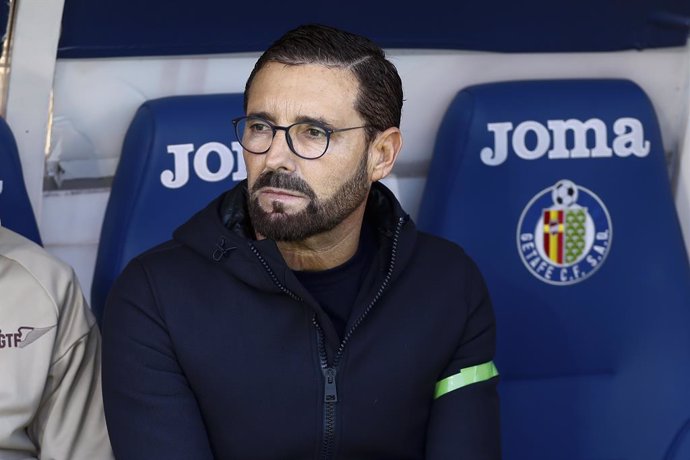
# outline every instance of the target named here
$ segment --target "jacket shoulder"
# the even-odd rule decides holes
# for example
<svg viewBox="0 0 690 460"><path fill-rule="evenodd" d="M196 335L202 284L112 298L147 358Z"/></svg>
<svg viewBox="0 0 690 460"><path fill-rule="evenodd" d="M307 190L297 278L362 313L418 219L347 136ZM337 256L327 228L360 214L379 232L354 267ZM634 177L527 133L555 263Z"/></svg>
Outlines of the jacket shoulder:
<svg viewBox="0 0 690 460"><path fill-rule="evenodd" d="M478 285L483 287L485 283L484 278L479 267L473 258L459 245L447 239L424 232L418 232L417 243L417 253L426 263L431 265L437 269L460 276L468 282L474 284L478 281Z"/></svg>
<svg viewBox="0 0 690 460"><path fill-rule="evenodd" d="M169 240L150 248L134 257L127 265L123 271L133 264L138 265L146 270L160 268L164 269L176 265L191 256L194 257L193 252L186 246L175 240Z"/></svg>
<svg viewBox="0 0 690 460"><path fill-rule="evenodd" d="M454 259L466 263L473 263L471 258L460 245L447 239L430 234L422 231L418 231L417 242L418 245L421 250L428 251L437 256L443 256L449 259Z"/></svg>
<svg viewBox="0 0 690 460"><path fill-rule="evenodd" d="M18 234L0 226L0 265L13 266L13 276L20 276L27 282L44 291L49 295L56 308L60 307L60 301L68 287L77 282L75 273L70 266L48 252L40 246Z"/></svg>
<svg viewBox="0 0 690 460"><path fill-rule="evenodd" d="M0 256L13 261L29 269L43 265L48 265L51 269L59 271L72 271L69 266L32 241L4 227L0 227Z"/></svg>
<svg viewBox="0 0 690 460"><path fill-rule="evenodd" d="M17 234L0 227L0 272L4 273L0 278L0 290L5 293L0 299L0 305L8 318L25 321L36 321L46 327L57 326L56 338L52 347L54 356L60 356L78 340L90 332L95 324L95 320L85 300L76 275L72 267L49 253L45 249Z"/></svg>

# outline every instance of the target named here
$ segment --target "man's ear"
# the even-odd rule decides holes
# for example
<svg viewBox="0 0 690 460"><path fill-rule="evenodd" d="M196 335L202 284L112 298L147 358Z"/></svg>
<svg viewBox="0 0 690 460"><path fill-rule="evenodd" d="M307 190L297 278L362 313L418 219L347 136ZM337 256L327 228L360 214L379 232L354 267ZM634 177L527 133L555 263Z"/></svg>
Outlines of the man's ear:
<svg viewBox="0 0 690 460"><path fill-rule="evenodd" d="M403 143L402 136L400 129L396 127L391 127L380 133L376 137L373 141L369 149L369 156L370 178L373 183L386 177L391 171L394 165Z"/></svg>

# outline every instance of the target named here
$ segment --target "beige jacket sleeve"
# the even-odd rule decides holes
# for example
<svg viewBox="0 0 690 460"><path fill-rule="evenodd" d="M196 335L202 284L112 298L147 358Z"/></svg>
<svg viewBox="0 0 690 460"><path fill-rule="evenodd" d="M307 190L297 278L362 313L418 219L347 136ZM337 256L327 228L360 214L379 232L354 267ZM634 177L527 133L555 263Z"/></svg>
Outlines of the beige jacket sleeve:
<svg viewBox="0 0 690 460"><path fill-rule="evenodd" d="M85 302L75 278L72 275L72 280L64 293L64 297L57 300L63 305L57 328L57 338L49 371L39 409L29 428L29 435L39 447L39 460L54 460L109 459L113 458L109 442L104 418L101 388L101 352L100 334L93 317Z"/></svg>
<svg viewBox="0 0 690 460"><path fill-rule="evenodd" d="M101 390L101 366L100 333L72 269L37 245L0 226L0 460L109 460L113 458L105 424Z"/></svg>

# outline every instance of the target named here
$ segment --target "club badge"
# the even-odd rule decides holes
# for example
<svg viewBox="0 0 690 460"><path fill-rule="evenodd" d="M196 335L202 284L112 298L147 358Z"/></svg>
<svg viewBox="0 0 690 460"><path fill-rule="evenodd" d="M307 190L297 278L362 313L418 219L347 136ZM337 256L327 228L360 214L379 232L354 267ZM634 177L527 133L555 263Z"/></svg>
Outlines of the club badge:
<svg viewBox="0 0 690 460"><path fill-rule="evenodd" d="M599 197L587 188L580 186L569 180L560 180L554 185L543 190L531 199L523 211L518 224L517 245L522 260L528 270L541 281L555 285L570 285L584 280L593 274L604 262L610 250L612 238L612 226L608 211Z"/></svg>

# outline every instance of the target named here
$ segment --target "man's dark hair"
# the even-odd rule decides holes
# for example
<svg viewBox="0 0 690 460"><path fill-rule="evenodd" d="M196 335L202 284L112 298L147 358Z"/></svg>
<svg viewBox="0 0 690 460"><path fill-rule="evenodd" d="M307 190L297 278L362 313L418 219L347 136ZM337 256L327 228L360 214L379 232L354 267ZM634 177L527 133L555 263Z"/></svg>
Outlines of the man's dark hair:
<svg viewBox="0 0 690 460"><path fill-rule="evenodd" d="M365 37L323 25L308 24L289 31L276 41L261 55L247 81L245 89L244 104L245 112L252 83L257 73L269 62L276 62L288 65L320 64L327 67L347 69L351 70L359 82L359 92L355 106L367 124L373 128L367 130L367 136L370 141L377 131L382 131L392 126L399 127L403 101L402 82L394 65L386 59L383 49Z"/></svg>

